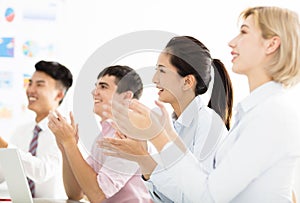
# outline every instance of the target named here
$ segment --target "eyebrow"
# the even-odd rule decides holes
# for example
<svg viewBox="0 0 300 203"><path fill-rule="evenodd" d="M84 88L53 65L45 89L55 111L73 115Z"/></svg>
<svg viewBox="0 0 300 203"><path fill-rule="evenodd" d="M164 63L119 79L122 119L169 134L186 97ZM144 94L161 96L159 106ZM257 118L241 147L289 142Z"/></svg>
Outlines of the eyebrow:
<svg viewBox="0 0 300 203"><path fill-rule="evenodd" d="M249 26L245 24L243 24L242 23L241 28L245 28L243 27L248 28L249 28Z"/></svg>
<svg viewBox="0 0 300 203"><path fill-rule="evenodd" d="M35 81L35 83L46 83L46 81L44 80L39 80ZM29 82L32 83L33 82L32 79L29 79Z"/></svg>
<svg viewBox="0 0 300 203"><path fill-rule="evenodd" d="M94 84L97 86L98 85L102 85L109 86L109 84L105 82L99 82Z"/></svg>
<svg viewBox="0 0 300 203"><path fill-rule="evenodd" d="M159 64L155 66L157 67L155 68L167 68L163 65Z"/></svg>

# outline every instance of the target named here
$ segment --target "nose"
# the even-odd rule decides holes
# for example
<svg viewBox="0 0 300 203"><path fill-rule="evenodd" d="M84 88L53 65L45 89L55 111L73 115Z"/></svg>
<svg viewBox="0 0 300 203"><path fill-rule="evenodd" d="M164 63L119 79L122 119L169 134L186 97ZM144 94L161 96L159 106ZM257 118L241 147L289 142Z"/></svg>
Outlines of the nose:
<svg viewBox="0 0 300 203"><path fill-rule="evenodd" d="M35 89L32 84L29 84L26 89L26 93L29 94L33 93L35 90Z"/></svg>
<svg viewBox="0 0 300 203"><path fill-rule="evenodd" d="M236 46L236 37L234 38L228 42L228 46L231 48L237 47Z"/></svg>
<svg viewBox="0 0 300 203"><path fill-rule="evenodd" d="M95 87L91 92L92 95L94 96L98 94L97 87Z"/></svg>
<svg viewBox="0 0 300 203"><path fill-rule="evenodd" d="M159 75L158 71L156 71L153 76L152 81L154 84L158 84L159 80L159 78L158 73Z"/></svg>

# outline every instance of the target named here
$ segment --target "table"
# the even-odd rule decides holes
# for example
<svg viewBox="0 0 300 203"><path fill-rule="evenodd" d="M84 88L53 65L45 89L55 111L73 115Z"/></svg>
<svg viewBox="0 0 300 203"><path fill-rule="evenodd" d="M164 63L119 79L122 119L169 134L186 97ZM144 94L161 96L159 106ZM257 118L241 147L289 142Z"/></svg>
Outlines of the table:
<svg viewBox="0 0 300 203"><path fill-rule="evenodd" d="M41 198L34 198L33 201L35 203L87 203L89 202L84 200L80 201L68 200L63 199L59 199ZM0 183L0 203L11 203L12 201L10 199L6 182L2 182L4 183Z"/></svg>

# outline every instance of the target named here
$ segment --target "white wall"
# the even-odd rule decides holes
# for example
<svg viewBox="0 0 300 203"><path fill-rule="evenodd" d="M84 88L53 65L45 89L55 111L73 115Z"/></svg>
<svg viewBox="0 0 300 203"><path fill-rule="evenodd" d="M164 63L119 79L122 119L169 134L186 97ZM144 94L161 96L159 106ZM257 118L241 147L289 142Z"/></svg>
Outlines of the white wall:
<svg viewBox="0 0 300 203"><path fill-rule="evenodd" d="M213 57L221 59L227 67L231 75L235 89L235 104L248 94L247 82L245 77L231 73L231 59L230 50L227 44L239 31L237 24L237 18L240 12L245 8L249 6L260 5L273 5L286 7L296 11L300 14L300 8L296 0L283 1L281 0L242 0L244 1L230 0L225 1L219 0L189 0L185 1L171 0L154 0L148 1L134 0L122 1L112 0L108 1L90 0L86 1L72 0L66 1L66 14L67 18L62 39L63 48L61 61L65 61L69 66L74 68L74 72L78 73L80 69L87 59L95 50L106 42L115 38L123 34L141 30L159 30L171 32L181 35L190 35L196 37L206 44L211 51ZM155 56L146 60L142 57L134 57L134 60L122 60L136 68L155 65L156 60ZM300 170L298 170L299 175L296 180L298 199L300 199ZM300 102L300 85L295 92Z"/></svg>
<svg viewBox="0 0 300 203"><path fill-rule="evenodd" d="M106 42L126 33L143 30L159 30L171 32L181 35L191 35L201 40L211 51L212 57L221 59L225 63L232 78L235 94L235 104L248 94L247 82L245 77L231 73L231 61L230 49L227 44L239 31L237 24L237 18L240 12L246 7L256 5L273 5L286 7L295 10L300 14L300 9L297 0L291 0L287 1L279 0L245 0L241 1L235 0L229 0L225 1L219 0L188 0L184 1L174 0L153 0L149 1L141 0L112 0L108 1L94 0L61 0L64 6L63 10L65 18L61 25L59 41L60 47L60 54L57 60L71 68L76 77L83 65L92 53ZM151 54L146 57L133 57L133 59L123 59L123 61L137 68L156 65L156 56ZM72 102L72 97L66 99L67 108L71 110ZM299 176L296 181L299 189L300 187L300 171ZM294 94L300 95L300 85Z"/></svg>

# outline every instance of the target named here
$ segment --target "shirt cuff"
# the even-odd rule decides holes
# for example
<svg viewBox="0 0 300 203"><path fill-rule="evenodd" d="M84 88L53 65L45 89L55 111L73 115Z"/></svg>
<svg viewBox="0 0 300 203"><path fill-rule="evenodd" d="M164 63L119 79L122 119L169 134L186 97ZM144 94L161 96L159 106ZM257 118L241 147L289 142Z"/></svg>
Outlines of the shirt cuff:
<svg viewBox="0 0 300 203"><path fill-rule="evenodd" d="M159 161L161 162L157 164L161 165L161 166L166 169L170 167L175 163L181 159L182 158L183 158L186 153L187 152L184 152L179 148L178 147L174 142L170 142L166 144L160 153L160 158Z"/></svg>

